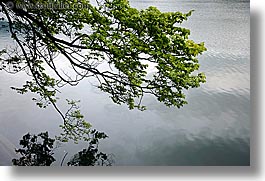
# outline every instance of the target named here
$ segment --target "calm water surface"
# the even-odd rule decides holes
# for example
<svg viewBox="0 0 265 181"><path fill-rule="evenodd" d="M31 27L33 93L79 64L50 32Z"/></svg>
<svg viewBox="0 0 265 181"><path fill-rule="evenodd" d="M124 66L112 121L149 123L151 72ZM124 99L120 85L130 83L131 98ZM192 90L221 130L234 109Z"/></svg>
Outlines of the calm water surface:
<svg viewBox="0 0 265 181"><path fill-rule="evenodd" d="M250 48L249 29L249 1L243 0L169 0L165 1L159 0L154 1L148 0L131 0L131 5L140 9L150 6L156 6L162 11L180 11L187 12L192 9L196 10L188 21L182 25L191 29L191 38L198 42L205 42L208 51L199 57L201 69L207 75L207 83L199 88L188 91L187 97L189 104L180 109L166 107L151 97L144 100L149 110L142 112L135 110L129 111L126 106L119 106L112 103L108 96L90 85L88 81L84 81L76 88L64 88L60 99L68 98L80 99L82 110L88 121L92 123L94 127L105 132L109 135L109 139L103 141L101 145L102 150L115 154L116 165L249 165L250 143L250 63L249 52ZM14 149L22 135L28 132L37 133L41 131L49 130L53 135L59 132L58 126L61 122L60 117L51 107L45 110L38 109L31 100L32 95L21 96L10 90L9 86L20 86L25 79L24 74L10 75L0 71L0 165L11 165L10 161L14 156ZM0 36L0 49L10 43L9 34L1 29ZM70 153L81 149L81 145L76 146L61 147L61 152L64 150ZM62 156L57 154L58 162ZM62 101L60 106L65 107Z"/></svg>

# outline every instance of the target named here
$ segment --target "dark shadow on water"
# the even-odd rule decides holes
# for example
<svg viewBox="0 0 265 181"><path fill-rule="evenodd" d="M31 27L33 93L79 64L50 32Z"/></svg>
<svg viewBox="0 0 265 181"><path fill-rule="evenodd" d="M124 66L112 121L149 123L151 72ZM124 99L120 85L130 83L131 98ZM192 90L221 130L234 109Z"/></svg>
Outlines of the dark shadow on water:
<svg viewBox="0 0 265 181"><path fill-rule="evenodd" d="M261 30L260 32L261 17L258 12L252 12L251 15L251 82L251 119L252 123L251 140L251 167L180 167L121 167L99 168L87 168L83 167L79 168L51 168L53 167L45 168L12 168L11 172L14 178L29 177L43 177L55 179L63 176L76 179L76 177L89 178L91 179L99 177L111 178L112 177L130 177L137 176L145 177L154 176L159 178L184 176L195 177L199 176L210 177L214 176L219 177L236 177L240 176L249 177L255 177L261 175L261 164L260 160L261 154L260 150L261 140L261 103L260 99L261 95L260 87L261 77L261 60L260 56L261 50L260 44Z"/></svg>

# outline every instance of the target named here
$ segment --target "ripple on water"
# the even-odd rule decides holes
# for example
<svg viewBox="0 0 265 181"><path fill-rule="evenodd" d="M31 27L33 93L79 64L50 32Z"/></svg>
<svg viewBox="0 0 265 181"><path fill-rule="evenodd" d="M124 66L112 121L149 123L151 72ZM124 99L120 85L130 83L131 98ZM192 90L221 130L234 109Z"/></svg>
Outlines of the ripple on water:
<svg viewBox="0 0 265 181"><path fill-rule="evenodd" d="M212 52L210 52L200 57L200 61L201 65L200 71L205 72L207 78L207 82L201 87L210 91L229 92L233 92L236 94L249 94L250 90L250 65L248 56L244 56L238 55L238 56L231 54L227 54Z"/></svg>

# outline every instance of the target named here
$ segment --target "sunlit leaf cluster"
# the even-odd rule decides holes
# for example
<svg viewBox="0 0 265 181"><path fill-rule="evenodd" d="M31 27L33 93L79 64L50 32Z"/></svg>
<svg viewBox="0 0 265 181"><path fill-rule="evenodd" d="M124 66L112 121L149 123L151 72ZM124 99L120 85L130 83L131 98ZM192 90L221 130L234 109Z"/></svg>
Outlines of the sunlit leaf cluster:
<svg viewBox="0 0 265 181"><path fill-rule="evenodd" d="M35 5L48 3L59 4L69 4L71 8L49 8L35 9L27 5L22 9L16 6L10 10L1 0L2 13L8 23L11 36L17 44L16 52L5 57L0 60L15 60L14 57L19 57L19 64L25 65L20 71L25 70L33 78L32 82L27 82L22 89L15 89L22 93L28 90L36 93L55 106L55 94L62 85L76 85L84 78L95 78L98 82L97 87L104 92L108 93L113 102L120 104L126 103L130 109L137 108L141 110L145 109L142 100L144 96L150 94L166 105L180 107L187 103L184 92L188 89L198 87L206 81L205 74L198 72L199 64L197 56L206 50L203 43L196 43L189 39L190 30L181 26L182 22L187 20L192 11L186 13L176 12L162 12L155 7L140 10L131 7L128 0L104 0L91 2L87 0L73 1L68 0L64 1L59 0L53 1L17 0L15 4L31 4ZM56 62L66 60L75 74L69 74L60 68ZM109 69L99 69L100 64L108 65ZM148 72L149 66L156 67L152 72ZM52 70L53 74L47 73L47 68ZM45 107L44 103L40 103L39 107Z"/></svg>

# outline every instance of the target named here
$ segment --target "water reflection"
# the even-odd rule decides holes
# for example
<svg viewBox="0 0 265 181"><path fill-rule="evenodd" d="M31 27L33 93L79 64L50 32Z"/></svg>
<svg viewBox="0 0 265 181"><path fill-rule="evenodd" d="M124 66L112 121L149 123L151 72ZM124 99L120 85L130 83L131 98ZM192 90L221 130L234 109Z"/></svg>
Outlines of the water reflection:
<svg viewBox="0 0 265 181"><path fill-rule="evenodd" d="M116 165L249 165L250 96L249 59L249 1L245 0L228 1L224 0L198 0L194 1L174 0L165 1L159 0L154 1L148 0L131 0L132 5L138 8L145 8L151 5L156 6L163 11L188 11L195 8L193 16L183 25L191 29L191 38L199 42L204 41L208 50L205 54L200 57L201 69L207 76L207 83L200 88L188 91L187 96L189 104L180 109L166 107L151 97L146 98L144 102L149 110L142 112L135 110L129 111L126 106L119 106L112 103L108 96L84 81L75 88L64 88L60 96L62 100L69 98L81 100L81 109L88 121L92 123L94 127L107 133L110 138L101 143L103 151L115 154ZM31 101L31 95L21 96L10 90L9 86L21 85L25 78L20 74L12 77L0 71L0 141L0 166L9 163L5 145L16 144L20 137L27 132L37 133L48 129L52 133L58 132L58 126L62 121L53 109L39 110ZM8 34L1 30L0 37L0 49L9 43ZM72 150L73 153L80 148L67 147L67 151ZM64 102L59 103L62 107Z"/></svg>
<svg viewBox="0 0 265 181"><path fill-rule="evenodd" d="M245 140L240 138L234 139L228 139L220 137L212 138L203 135L196 137L189 138L184 135L178 134L174 136L170 135L165 138L155 139L157 140L146 145L141 146L136 150L136 154L139 159L143 161L145 165L168 165L191 166L200 166L204 165L213 166L219 165L220 166L249 166L250 164L249 155L250 157L249 143Z"/></svg>

